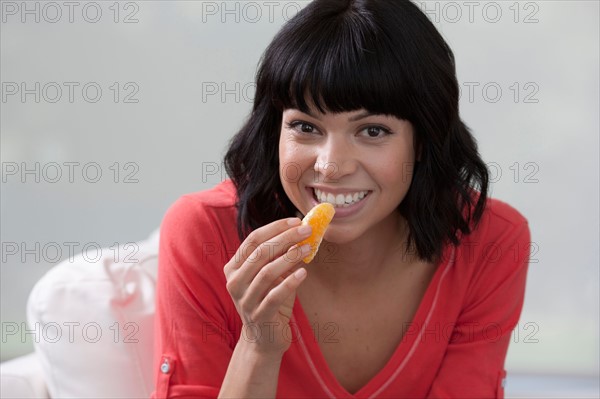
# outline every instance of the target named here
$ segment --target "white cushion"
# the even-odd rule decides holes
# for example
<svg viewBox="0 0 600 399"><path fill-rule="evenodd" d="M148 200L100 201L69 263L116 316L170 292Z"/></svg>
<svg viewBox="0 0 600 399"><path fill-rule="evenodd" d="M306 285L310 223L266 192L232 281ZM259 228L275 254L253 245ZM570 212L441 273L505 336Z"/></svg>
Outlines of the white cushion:
<svg viewBox="0 0 600 399"><path fill-rule="evenodd" d="M36 355L33 353L0 363L0 398L27 398L44 399L49 398L43 374Z"/></svg>
<svg viewBox="0 0 600 399"><path fill-rule="evenodd" d="M159 234L157 230L145 241L113 248L103 248L98 260L94 261L95 253L92 248L85 257L81 255L65 260L51 270L35 285L29 298L27 314L30 331L34 331L34 344L45 378L50 396L57 398L136 398L149 397L153 388L153 324L155 304L155 284L158 262L158 248Z"/></svg>

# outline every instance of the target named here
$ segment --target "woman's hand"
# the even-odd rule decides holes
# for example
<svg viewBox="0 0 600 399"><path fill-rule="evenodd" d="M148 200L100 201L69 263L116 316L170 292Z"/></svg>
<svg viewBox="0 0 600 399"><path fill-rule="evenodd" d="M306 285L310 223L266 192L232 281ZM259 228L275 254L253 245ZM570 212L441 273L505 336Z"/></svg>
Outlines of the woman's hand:
<svg viewBox="0 0 600 399"><path fill-rule="evenodd" d="M295 267L310 251L309 245L298 248L296 244L311 235L311 226L302 226L299 218L291 218L276 221L255 230L244 240L231 260L225 265L224 270L227 282L227 289L231 296L243 323L243 330L240 339L244 340L259 353L270 356L281 356L290 346L292 337L289 325L297 289L306 276L306 269Z"/></svg>

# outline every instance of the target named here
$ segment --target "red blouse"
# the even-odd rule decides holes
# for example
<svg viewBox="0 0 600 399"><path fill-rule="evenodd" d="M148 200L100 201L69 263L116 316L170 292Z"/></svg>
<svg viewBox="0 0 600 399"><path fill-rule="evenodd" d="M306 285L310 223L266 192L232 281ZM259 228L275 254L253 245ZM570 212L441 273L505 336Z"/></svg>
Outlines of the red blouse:
<svg viewBox="0 0 600 399"><path fill-rule="evenodd" d="M356 393L350 394L337 381L321 353L317 339L327 339L322 328L313 330L297 297L290 325L291 346L282 359L276 397L290 398L503 398L505 374L504 363L511 334L518 321L523 303L529 256L530 236L527 220L508 204L491 198L477 229L463 238L460 247L446 246L443 256L412 321L406 325L403 338L385 367ZM236 228L235 189L231 181L226 180L212 189L183 196L168 210L161 225L157 293L155 353L156 389L152 398L217 398L234 347L241 335L241 320L227 291L223 267L235 253L240 244Z"/></svg>

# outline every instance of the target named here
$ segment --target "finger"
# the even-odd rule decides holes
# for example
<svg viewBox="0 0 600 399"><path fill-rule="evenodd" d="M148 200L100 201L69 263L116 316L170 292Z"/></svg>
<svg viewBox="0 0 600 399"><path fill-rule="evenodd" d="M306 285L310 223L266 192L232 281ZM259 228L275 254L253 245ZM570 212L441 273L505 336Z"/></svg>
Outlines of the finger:
<svg viewBox="0 0 600 399"><path fill-rule="evenodd" d="M267 265L271 262L287 253L291 247L306 238L310 236L312 230L310 226L301 225L287 230L270 240L259 245L245 261L242 265L236 272L236 278L242 290L248 288L259 272Z"/></svg>
<svg viewBox="0 0 600 399"><path fill-rule="evenodd" d="M249 285L244 295L244 301L254 309L268 294L268 292L287 278L291 270L309 253L311 249L310 245L306 244L299 248L295 245L279 258L260 269L255 277Z"/></svg>
<svg viewBox="0 0 600 399"><path fill-rule="evenodd" d="M241 300L245 295L246 291L260 270L272 260L281 255L293 245L310 236L311 232L310 226L304 226L300 225L286 230L270 240L261 244L248 256L238 249L238 253L244 258L244 263L236 269L231 261L224 269L227 281L227 288L233 299L237 301ZM297 221L284 222L288 224L293 224ZM249 309L246 304L245 308Z"/></svg>
<svg viewBox="0 0 600 399"><path fill-rule="evenodd" d="M227 279L229 279L229 274L240 267L244 262L249 254L261 244L270 239L293 227L301 224L301 220L297 218L287 218L274 221L251 232L242 243L228 263L225 265L224 269Z"/></svg>
<svg viewBox="0 0 600 399"><path fill-rule="evenodd" d="M257 309L257 314L261 314L266 318L270 318L274 316L279 312L284 316L291 318L292 312L292 308L287 308L281 309L284 302L291 296L296 294L297 289L304 280L305 280L307 273L305 268L301 268L287 277L284 281L271 290L266 296Z"/></svg>

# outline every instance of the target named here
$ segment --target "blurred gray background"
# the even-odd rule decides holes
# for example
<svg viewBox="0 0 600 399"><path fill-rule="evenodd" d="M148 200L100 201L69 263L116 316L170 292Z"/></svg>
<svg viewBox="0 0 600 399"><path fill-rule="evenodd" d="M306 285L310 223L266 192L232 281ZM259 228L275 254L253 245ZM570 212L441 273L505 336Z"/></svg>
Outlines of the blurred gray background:
<svg viewBox="0 0 600 399"><path fill-rule="evenodd" d="M229 138L240 128L252 105L254 75L260 56L281 25L308 3L304 1L108 1L59 3L2 1L1 46L1 232L2 250L1 283L2 361L32 351L31 340L5 333L8 326L25 321L25 304L31 288L44 273L69 255L69 247L80 253L83 248L108 247L142 240L158 227L166 209L182 194L211 187L226 177L220 162ZM419 2L454 50L461 89L461 114L478 140L483 157L493 174L492 195L513 205L529 219L533 243L524 310L508 353L507 368L511 373L589 377L597 381L599 370L599 67L599 3L595 1L514 1L438 2Z"/></svg>

